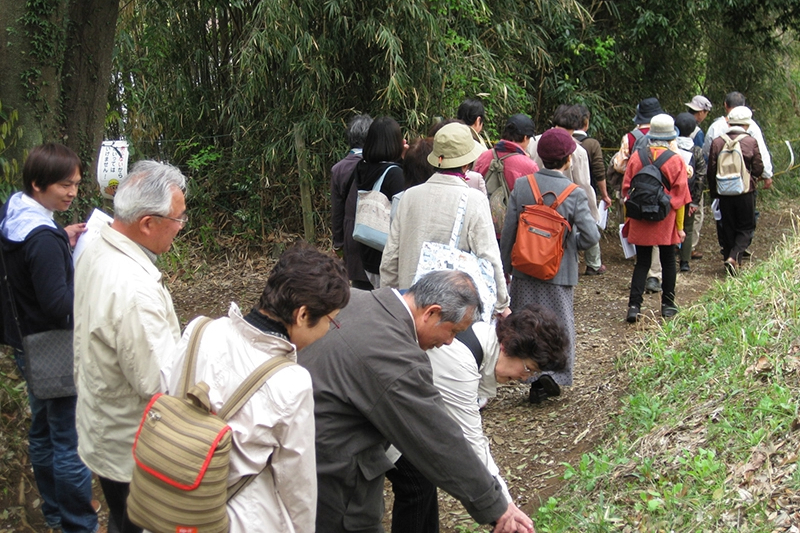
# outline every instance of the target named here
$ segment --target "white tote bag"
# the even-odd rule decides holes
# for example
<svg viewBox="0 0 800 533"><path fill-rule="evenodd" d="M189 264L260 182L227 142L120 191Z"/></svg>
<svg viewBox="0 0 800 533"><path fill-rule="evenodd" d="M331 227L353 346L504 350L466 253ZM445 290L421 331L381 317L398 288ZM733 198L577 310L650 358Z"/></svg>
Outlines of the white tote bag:
<svg viewBox="0 0 800 533"><path fill-rule="evenodd" d="M458 248L459 239L463 224L467 201L467 190L462 195L459 203L458 210L449 243L445 244L429 241L423 242L420 254L414 281L415 282L429 272L441 270L456 270L464 272L470 275L478 290L483 306L481 320L487 323L491 321L497 299L497 290L493 266L487 259L477 257L474 253L464 251Z"/></svg>
<svg viewBox="0 0 800 533"><path fill-rule="evenodd" d="M388 236L390 224L391 202L384 194L380 192L385 176L392 167L396 169L397 165L389 165L375 183L372 190L359 190L356 208L355 224L353 234L353 240L380 251L384 249Z"/></svg>

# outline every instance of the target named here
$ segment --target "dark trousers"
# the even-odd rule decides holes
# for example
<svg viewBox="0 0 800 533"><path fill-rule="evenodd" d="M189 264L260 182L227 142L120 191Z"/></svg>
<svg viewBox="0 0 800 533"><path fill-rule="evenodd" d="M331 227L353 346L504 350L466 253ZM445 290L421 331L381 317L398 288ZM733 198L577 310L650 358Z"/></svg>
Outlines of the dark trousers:
<svg viewBox="0 0 800 533"><path fill-rule="evenodd" d="M143 529L132 523L128 518L126 510L126 502L129 490L129 483L119 482L98 476L109 510L109 532L115 529L117 533L142 533Z"/></svg>
<svg viewBox="0 0 800 533"><path fill-rule="evenodd" d="M691 258L691 254L693 245L693 233L695 218L697 215L697 211L694 214L690 216L686 214L684 220L684 229L686 236L685 241L681 244L680 255L680 262L689 262ZM687 212L688 214L688 206L687 208Z"/></svg>
<svg viewBox="0 0 800 533"><path fill-rule="evenodd" d="M742 254L751 244L756 224L755 219L755 194L752 192L736 196L723 196L719 198L719 207L722 217L717 226L719 240L722 250L723 259L733 258L740 265L742 258Z"/></svg>
<svg viewBox="0 0 800 533"><path fill-rule="evenodd" d="M643 295L648 271L650 267L653 247L636 245L636 252L637 256L632 278L629 300L629 306L635 306L640 307L643 301ZM676 274L675 249L674 245L658 245L662 270L662 285L661 304L675 306L675 292Z"/></svg>
<svg viewBox="0 0 800 533"><path fill-rule="evenodd" d="M394 503L392 515L392 533L439 533L438 503L436 486L429 481L402 455L395 464L395 468L386 472L386 476L391 482L394 495Z"/></svg>

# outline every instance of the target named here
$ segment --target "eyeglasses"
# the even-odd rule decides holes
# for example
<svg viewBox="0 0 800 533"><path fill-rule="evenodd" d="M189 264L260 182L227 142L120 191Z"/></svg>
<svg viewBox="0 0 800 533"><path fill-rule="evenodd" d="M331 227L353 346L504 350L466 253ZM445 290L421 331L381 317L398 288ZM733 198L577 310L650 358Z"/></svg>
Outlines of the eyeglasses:
<svg viewBox="0 0 800 533"><path fill-rule="evenodd" d="M184 214L177 218L162 215L158 214L150 214L149 216L161 218L171 220L180 223L181 227L183 227L187 224L189 219L188 214Z"/></svg>
<svg viewBox="0 0 800 533"><path fill-rule="evenodd" d="M330 322L334 327L336 329L340 329L340 324L333 318L329 315L326 315Z"/></svg>

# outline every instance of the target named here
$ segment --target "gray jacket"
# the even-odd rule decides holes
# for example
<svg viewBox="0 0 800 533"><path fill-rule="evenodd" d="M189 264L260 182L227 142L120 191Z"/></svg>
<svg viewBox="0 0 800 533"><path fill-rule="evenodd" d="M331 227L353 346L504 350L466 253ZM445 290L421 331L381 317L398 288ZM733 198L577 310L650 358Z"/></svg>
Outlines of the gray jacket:
<svg viewBox="0 0 800 533"><path fill-rule="evenodd" d="M600 233L596 223L590 212L586 193L579 187L572 192L558 208L557 212L567 219L572 228L567 237L563 257L559 270L554 278L546 281L557 285L574 286L578 284L578 250L584 250L599 242ZM532 191L526 177L519 177L509 198L508 207L500 243L501 255L505 273L512 273L511 252L516 239L519 216L526 205L531 205L535 203ZM571 182L564 174L553 170L543 169L534 174L546 205L552 204L555 199ZM524 279L530 277L514 268L512 276ZM556 195L545 194L550 191Z"/></svg>
<svg viewBox="0 0 800 533"><path fill-rule="evenodd" d="M300 352L297 360L311 373L314 391L318 496L316 528L319 533L347 531L382 531L384 472L394 467L384 452L393 443L425 477L458 499L477 522L486 524L496 520L507 510L508 504L499 484L489 473L465 439L459 425L448 415L438 390L433 386L431 365L427 355L417 344L413 319L404 304L390 288L369 292L353 290L349 304L338 316L340 327Z"/></svg>

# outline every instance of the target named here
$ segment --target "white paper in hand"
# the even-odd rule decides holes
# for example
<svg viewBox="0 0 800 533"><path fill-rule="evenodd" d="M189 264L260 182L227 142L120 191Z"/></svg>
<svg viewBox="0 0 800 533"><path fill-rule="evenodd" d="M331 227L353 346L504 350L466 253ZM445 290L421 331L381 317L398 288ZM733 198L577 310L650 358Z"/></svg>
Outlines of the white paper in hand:
<svg viewBox="0 0 800 533"><path fill-rule="evenodd" d="M87 221L86 231L80 235L73 252L73 265L75 266L79 257L89 244L99 237L102 226L112 223L113 218L95 207Z"/></svg>
<svg viewBox="0 0 800 533"><path fill-rule="evenodd" d="M598 207L599 219L597 223L598 227L602 230L605 230L607 226L608 216L608 206L603 199L601 200Z"/></svg>

